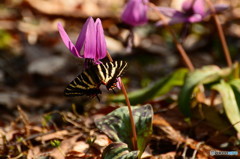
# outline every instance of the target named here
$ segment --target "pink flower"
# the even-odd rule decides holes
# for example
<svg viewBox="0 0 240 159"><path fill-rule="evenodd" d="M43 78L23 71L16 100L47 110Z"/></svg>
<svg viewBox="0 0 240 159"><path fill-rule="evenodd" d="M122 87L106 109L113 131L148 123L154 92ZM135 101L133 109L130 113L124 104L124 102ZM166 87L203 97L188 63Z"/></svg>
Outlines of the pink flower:
<svg viewBox="0 0 240 159"><path fill-rule="evenodd" d="M194 23L198 22L203 21L204 18L210 14L211 14L211 12L210 10L206 10L204 0L185 0L183 4L182 5L182 11L179 11L172 8L164 7L158 7L158 9L161 13L170 18L168 24L186 23ZM221 5L214 5L216 12L220 12L226 10L228 7L228 5L219 4ZM163 25L163 23L164 22L160 21L156 24L159 26Z"/></svg>
<svg viewBox="0 0 240 159"><path fill-rule="evenodd" d="M121 17L122 21L130 25L135 26L141 25L147 23L147 11L148 7L143 3L147 3L149 1L147 0L129 0L129 1L126 5Z"/></svg>
<svg viewBox="0 0 240 159"><path fill-rule="evenodd" d="M65 31L61 23L58 23L58 29L61 37L65 45L70 51L74 56L81 58L89 59L93 59L95 63L99 63L99 60L104 58L105 57L107 52L106 43L104 36L104 32L102 27L101 20L98 18L95 23L92 17L89 17L85 23L79 35L75 45L74 45Z"/></svg>

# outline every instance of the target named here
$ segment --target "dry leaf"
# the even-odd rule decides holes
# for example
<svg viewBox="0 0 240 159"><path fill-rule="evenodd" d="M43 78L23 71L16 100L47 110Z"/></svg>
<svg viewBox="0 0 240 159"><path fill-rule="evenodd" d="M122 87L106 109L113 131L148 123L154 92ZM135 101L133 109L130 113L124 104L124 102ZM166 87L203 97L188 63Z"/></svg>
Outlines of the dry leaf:
<svg viewBox="0 0 240 159"><path fill-rule="evenodd" d="M64 136L68 134L69 132L66 130L62 130L60 131L59 131L49 134L42 136L36 138L37 141L48 141L54 139L64 139Z"/></svg>
<svg viewBox="0 0 240 159"><path fill-rule="evenodd" d="M74 136L68 139L66 139L62 141L60 146L57 148L56 148L49 152L51 156L55 158L56 159L65 159L65 154L72 148L76 141L81 135L77 135L75 136Z"/></svg>

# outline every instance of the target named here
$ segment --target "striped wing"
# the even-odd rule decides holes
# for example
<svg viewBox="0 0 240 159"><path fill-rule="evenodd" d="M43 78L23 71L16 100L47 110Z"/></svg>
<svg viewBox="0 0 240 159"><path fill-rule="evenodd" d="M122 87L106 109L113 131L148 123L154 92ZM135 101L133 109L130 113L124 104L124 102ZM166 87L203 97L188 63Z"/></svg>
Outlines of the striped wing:
<svg viewBox="0 0 240 159"><path fill-rule="evenodd" d="M109 88L115 87L116 82L118 77L122 76L127 66L127 62L123 61L116 61L112 62L109 62L98 65L97 66L99 79L101 80L102 84L106 85L107 89L111 89Z"/></svg>
<svg viewBox="0 0 240 159"><path fill-rule="evenodd" d="M72 81L66 88L64 92L65 96L80 96L84 95L91 96L96 96L101 93L100 86L102 84L106 85L107 89L114 87L117 81L117 78L121 76L123 74L127 64L125 61L116 61L112 62L109 62L96 65L95 65L88 69L83 72Z"/></svg>
<svg viewBox="0 0 240 159"><path fill-rule="evenodd" d="M81 95L93 96L93 97L97 95L97 94L101 94L101 90L99 89L101 82L95 70L95 66L91 68L90 68L83 72L72 81L66 88L64 92L64 95L69 96L83 96Z"/></svg>

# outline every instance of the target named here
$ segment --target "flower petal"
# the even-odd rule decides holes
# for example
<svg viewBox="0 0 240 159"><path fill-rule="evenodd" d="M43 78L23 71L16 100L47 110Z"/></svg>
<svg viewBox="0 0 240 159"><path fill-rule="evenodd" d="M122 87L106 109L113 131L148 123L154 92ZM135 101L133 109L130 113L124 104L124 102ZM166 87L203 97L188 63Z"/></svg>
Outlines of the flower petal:
<svg viewBox="0 0 240 159"><path fill-rule="evenodd" d="M93 21L92 17L89 17L85 23L84 24L78 37L76 43L76 47L80 54L81 52L81 51L83 47L86 37L86 32L88 25L91 19Z"/></svg>
<svg viewBox="0 0 240 159"><path fill-rule="evenodd" d="M193 15L188 18L188 22L193 23L199 22L203 20L203 17L199 14L195 14Z"/></svg>
<svg viewBox="0 0 240 159"><path fill-rule="evenodd" d="M142 0L130 0L126 5L121 18L124 22L133 26L141 25L146 23L147 21L147 6L144 4Z"/></svg>
<svg viewBox="0 0 240 159"><path fill-rule="evenodd" d="M193 10L195 14L200 14L202 16L206 15L205 14L205 5L204 0L195 0L195 3L193 5Z"/></svg>
<svg viewBox="0 0 240 159"><path fill-rule="evenodd" d="M164 25L163 21L161 20L156 23L155 24L156 26L160 27ZM169 24L169 21L171 20L169 20L166 22L165 23Z"/></svg>
<svg viewBox="0 0 240 159"><path fill-rule="evenodd" d="M118 77L117 80L116 86L120 91L121 89L121 82L122 82L120 77Z"/></svg>
<svg viewBox="0 0 240 159"><path fill-rule="evenodd" d="M102 58L106 57L107 50L106 43L104 35L104 32L102 26L101 20L98 17L95 23L96 35L96 55L95 60L104 59Z"/></svg>
<svg viewBox="0 0 240 159"><path fill-rule="evenodd" d="M179 12L176 12L173 16L169 23L170 25L174 24L183 23L188 21L188 17L183 13Z"/></svg>
<svg viewBox="0 0 240 159"><path fill-rule="evenodd" d="M183 13L178 11L176 12L175 13L170 19L171 20L166 21L167 24L170 25L182 23L188 22L188 17ZM160 26L164 25L163 21L158 21L156 24L156 26Z"/></svg>
<svg viewBox="0 0 240 159"><path fill-rule="evenodd" d="M195 0L185 0L182 5L182 10L185 12L187 12L192 9L192 8L194 1Z"/></svg>
<svg viewBox="0 0 240 159"><path fill-rule="evenodd" d="M229 9L230 6L226 4L217 4L215 5L214 6L214 7L217 13L224 11L228 9Z"/></svg>
<svg viewBox="0 0 240 159"><path fill-rule="evenodd" d="M72 52L74 56L81 57L75 46L71 41L69 37L65 31L61 23L58 23L58 30L63 42L64 42L65 46Z"/></svg>
<svg viewBox="0 0 240 159"><path fill-rule="evenodd" d="M229 5L223 4L217 4L215 5L214 6L214 7L216 11L216 13L219 13L224 11L228 9L229 9ZM204 16L207 16L211 14L211 10L209 8L208 10L205 14Z"/></svg>
<svg viewBox="0 0 240 159"><path fill-rule="evenodd" d="M174 18L170 20L169 25L177 24L182 23L184 23L188 21L188 18L184 17L180 18L179 16L178 18Z"/></svg>
<svg viewBox="0 0 240 159"><path fill-rule="evenodd" d="M168 17L172 17L179 12L181 13L181 12L176 10L176 9L165 7L157 7L158 10L164 15Z"/></svg>
<svg viewBox="0 0 240 159"><path fill-rule="evenodd" d="M86 30L82 30L85 31L85 35L84 48L82 48L83 50L83 54L84 58L86 58L95 59L96 55L96 33L94 21L92 18L89 18L87 22Z"/></svg>

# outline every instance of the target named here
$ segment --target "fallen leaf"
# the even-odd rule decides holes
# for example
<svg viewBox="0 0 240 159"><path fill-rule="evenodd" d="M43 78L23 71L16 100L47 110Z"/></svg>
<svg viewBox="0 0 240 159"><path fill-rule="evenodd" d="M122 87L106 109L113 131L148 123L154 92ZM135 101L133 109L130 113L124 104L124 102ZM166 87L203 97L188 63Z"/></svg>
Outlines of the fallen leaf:
<svg viewBox="0 0 240 159"><path fill-rule="evenodd" d="M56 159L65 159L65 154L72 148L76 141L81 135L78 135L74 136L70 138L66 139L62 141L60 146L58 148L54 148L53 150L49 152L50 156L55 158Z"/></svg>
<svg viewBox="0 0 240 159"><path fill-rule="evenodd" d="M36 138L37 141L48 141L54 139L64 139L64 136L68 134L69 132L66 130L61 130L63 131L59 131L52 133L42 136Z"/></svg>

